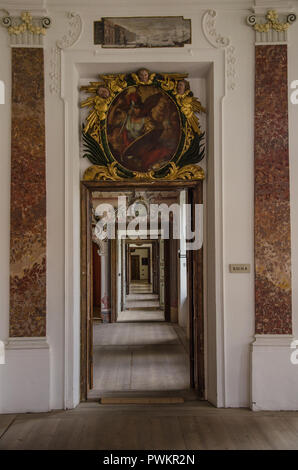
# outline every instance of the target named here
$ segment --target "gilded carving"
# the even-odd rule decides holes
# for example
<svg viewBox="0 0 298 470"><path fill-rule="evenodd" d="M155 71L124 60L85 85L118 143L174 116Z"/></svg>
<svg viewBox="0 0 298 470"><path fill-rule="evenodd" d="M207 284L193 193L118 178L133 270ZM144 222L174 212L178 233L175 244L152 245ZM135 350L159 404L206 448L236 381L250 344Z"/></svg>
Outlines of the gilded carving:
<svg viewBox="0 0 298 470"><path fill-rule="evenodd" d="M181 168L177 167L174 163L170 162L170 166L168 174L164 177L162 179L167 181L184 180L202 180L206 177L204 171L199 165L187 165ZM115 162L105 167L98 165L93 165L86 169L84 175L83 179L87 181L94 181L98 180L109 181L122 181L126 179L118 175ZM160 178L155 177L153 170L145 173L141 172L133 172L133 179L140 181L158 181Z"/></svg>
<svg viewBox="0 0 298 470"><path fill-rule="evenodd" d="M38 45L42 44L42 39L45 35L47 30L51 25L51 19L47 17L33 17L29 12L25 11L26 12L22 12L20 17L12 17L8 15L2 18L1 21L2 25L7 28L9 34L11 38L11 43L18 45Z"/></svg>
<svg viewBox="0 0 298 470"><path fill-rule="evenodd" d="M204 148L202 144L204 137L197 114L207 112L198 99L194 97L186 78L188 74L167 74L153 73L143 67L135 73L127 74L101 74L98 80L80 88L91 96L81 102L81 107L86 107L89 111L83 130L82 137L86 152L83 156L88 158L93 166L87 169L83 179L120 180L131 178L138 180L149 180L202 179L204 175L203 170L196 165L204 156Z"/></svg>
<svg viewBox="0 0 298 470"><path fill-rule="evenodd" d="M248 25L252 26L256 32L263 33L267 33L271 30L278 32L278 33L287 31L289 27L296 19L296 15L292 13L287 16L286 21L279 20L278 13L274 10L269 10L265 16L266 22L264 23L258 23L255 15L250 15L247 19Z"/></svg>

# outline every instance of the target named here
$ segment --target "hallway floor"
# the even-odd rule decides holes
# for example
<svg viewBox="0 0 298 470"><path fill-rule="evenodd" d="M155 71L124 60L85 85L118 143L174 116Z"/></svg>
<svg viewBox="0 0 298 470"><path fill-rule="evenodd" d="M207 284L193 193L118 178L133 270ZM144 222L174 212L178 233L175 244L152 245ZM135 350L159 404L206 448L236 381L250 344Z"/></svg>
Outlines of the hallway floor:
<svg viewBox="0 0 298 470"><path fill-rule="evenodd" d="M135 450L197 450L209 449L216 450L261 449L285 449L298 450L298 412L255 412L245 409L217 409L205 402L194 401L178 405L101 405L97 403L83 403L74 410L32 414L0 415L0 450L9 449L49 449L53 450L66 449L122 450L126 449Z"/></svg>
<svg viewBox="0 0 298 470"><path fill-rule="evenodd" d="M94 337L93 341L94 353L94 389L90 392L89 397L101 396L101 392L106 391L116 392L121 391L156 391L185 390L189 389L189 361L186 341L183 330L176 325L163 322L143 323L128 323L94 324Z"/></svg>
<svg viewBox="0 0 298 470"><path fill-rule="evenodd" d="M157 294L149 293L131 293L126 296L126 309L118 314L117 322L134 321L164 321L165 317L164 312L160 307L159 297Z"/></svg>

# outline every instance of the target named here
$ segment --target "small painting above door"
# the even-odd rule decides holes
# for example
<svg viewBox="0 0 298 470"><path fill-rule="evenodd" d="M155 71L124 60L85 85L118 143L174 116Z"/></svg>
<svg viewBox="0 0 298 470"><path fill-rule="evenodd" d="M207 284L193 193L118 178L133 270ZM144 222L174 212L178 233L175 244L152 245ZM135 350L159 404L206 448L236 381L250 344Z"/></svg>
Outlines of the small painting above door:
<svg viewBox="0 0 298 470"><path fill-rule="evenodd" d="M178 16L172 16L170 17L106 17L94 22L94 44L100 44L106 48L132 48L177 47L182 47L186 44L191 44L191 20Z"/></svg>

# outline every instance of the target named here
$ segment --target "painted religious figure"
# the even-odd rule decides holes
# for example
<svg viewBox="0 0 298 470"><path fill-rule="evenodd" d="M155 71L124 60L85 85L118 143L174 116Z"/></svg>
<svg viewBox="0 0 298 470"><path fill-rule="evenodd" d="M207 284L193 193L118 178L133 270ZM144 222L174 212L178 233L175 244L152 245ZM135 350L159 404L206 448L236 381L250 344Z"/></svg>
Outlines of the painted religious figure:
<svg viewBox="0 0 298 470"><path fill-rule="evenodd" d="M204 134L201 130L197 114L205 111L199 100L193 96L185 73L153 73L144 67L137 71L126 74L101 74L100 80L80 88L91 95L81 103L81 107L89 107L89 112L84 125L82 135L86 153L83 156L88 158L93 165L85 171L84 178L89 179L118 180L130 178L154 180L161 179L200 179L204 177L204 171L196 164L204 157L204 148L203 144Z"/></svg>
<svg viewBox="0 0 298 470"><path fill-rule="evenodd" d="M175 154L180 138L180 122L178 110L172 99L157 87L130 86L118 96L110 108L107 119L107 132L108 142L112 153L118 162L128 169L140 171L156 170L167 163Z"/></svg>

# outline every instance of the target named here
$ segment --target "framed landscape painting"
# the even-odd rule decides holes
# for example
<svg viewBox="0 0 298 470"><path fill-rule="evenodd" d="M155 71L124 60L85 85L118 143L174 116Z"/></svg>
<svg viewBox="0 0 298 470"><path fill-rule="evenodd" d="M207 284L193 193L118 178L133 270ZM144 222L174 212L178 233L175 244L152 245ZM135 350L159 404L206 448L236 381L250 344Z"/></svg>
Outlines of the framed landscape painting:
<svg viewBox="0 0 298 470"><path fill-rule="evenodd" d="M191 20L177 15L172 17L109 17L103 18L99 21L94 21L94 44L100 44L104 47L109 48L129 48L152 47L182 47L186 44L191 44Z"/></svg>

